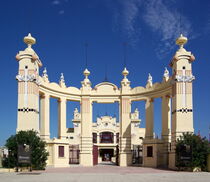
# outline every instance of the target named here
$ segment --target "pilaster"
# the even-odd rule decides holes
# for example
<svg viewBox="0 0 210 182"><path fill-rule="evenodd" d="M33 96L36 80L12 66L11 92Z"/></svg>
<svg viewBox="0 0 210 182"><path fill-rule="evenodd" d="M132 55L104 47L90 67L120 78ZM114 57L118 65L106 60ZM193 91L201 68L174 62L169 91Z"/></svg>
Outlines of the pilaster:
<svg viewBox="0 0 210 182"><path fill-rule="evenodd" d="M61 96L58 100L58 138L66 138L67 134L66 131L67 133L66 129L67 131L66 124L66 105L67 101L66 98L62 97Z"/></svg>
<svg viewBox="0 0 210 182"><path fill-rule="evenodd" d="M50 110L50 98L49 94L46 93L40 96L40 108L41 106L40 111L41 111L40 116L40 134L41 138L45 139L49 139L50 137L50 112L49 114Z"/></svg>
<svg viewBox="0 0 210 182"><path fill-rule="evenodd" d="M82 86L81 90L82 94L81 101L81 110L80 108L81 114L81 141L80 160L80 164L84 166L93 166L93 149L92 130L92 102L90 98L91 88L91 83L88 77L90 74L90 73L86 68L83 73L85 77L85 79L81 82Z"/></svg>
<svg viewBox="0 0 210 182"><path fill-rule="evenodd" d="M154 123L154 103L153 105L154 100L150 98L149 97L146 101L145 107L146 113L146 125L145 138L148 139L153 139L154 135L153 137Z"/></svg>
<svg viewBox="0 0 210 182"><path fill-rule="evenodd" d="M129 73L127 69L125 68L122 73L124 77L122 81L121 82L122 89L121 90L121 94L122 94L120 102L120 121L121 119L120 128L120 132L119 151L119 155L120 153L119 160L119 165L122 166L130 166L132 163L131 143L131 119L130 115L131 111L131 104L130 97L125 95L129 94L131 89L130 86L130 82L127 78L127 76Z"/></svg>

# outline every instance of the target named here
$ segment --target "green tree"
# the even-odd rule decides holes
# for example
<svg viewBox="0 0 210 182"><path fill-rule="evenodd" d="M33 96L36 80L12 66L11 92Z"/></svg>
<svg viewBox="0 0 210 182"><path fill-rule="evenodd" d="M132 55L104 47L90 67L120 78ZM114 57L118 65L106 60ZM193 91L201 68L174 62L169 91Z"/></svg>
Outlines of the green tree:
<svg viewBox="0 0 210 182"><path fill-rule="evenodd" d="M17 159L18 149L18 145L23 144L29 145L31 150L31 160L32 168L35 169L44 169L46 166L46 161L49 154L46 150L46 142L45 142L39 137L37 132L33 130L29 130L27 131L20 131L15 135L13 135L7 139L5 147L6 146L7 147L9 151L9 155L8 158L5 159L3 163L4 167L16 167L17 165Z"/></svg>
<svg viewBox="0 0 210 182"><path fill-rule="evenodd" d="M192 169L195 167L199 167L204 171L208 170L207 169L207 157L209 152L210 154L210 148L208 140L205 138L203 138L194 134L188 133L186 133L177 140L176 149L176 165L178 168L183 167L187 167ZM189 159L186 160L186 153L189 158Z"/></svg>

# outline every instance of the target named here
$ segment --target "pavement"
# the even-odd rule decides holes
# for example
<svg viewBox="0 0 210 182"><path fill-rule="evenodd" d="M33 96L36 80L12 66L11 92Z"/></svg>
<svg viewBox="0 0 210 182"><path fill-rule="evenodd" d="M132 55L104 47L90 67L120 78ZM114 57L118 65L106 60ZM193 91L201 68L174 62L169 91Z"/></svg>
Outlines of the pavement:
<svg viewBox="0 0 210 182"><path fill-rule="evenodd" d="M210 173L206 172L180 172L167 170L150 168L140 167L124 167L105 165L97 165L99 166L89 167L74 166L66 168L48 168L47 170L43 171L24 172L18 173L13 172L7 173L0 172L0 182L49 182L47 181L54 182L113 182L156 182L210 182Z"/></svg>

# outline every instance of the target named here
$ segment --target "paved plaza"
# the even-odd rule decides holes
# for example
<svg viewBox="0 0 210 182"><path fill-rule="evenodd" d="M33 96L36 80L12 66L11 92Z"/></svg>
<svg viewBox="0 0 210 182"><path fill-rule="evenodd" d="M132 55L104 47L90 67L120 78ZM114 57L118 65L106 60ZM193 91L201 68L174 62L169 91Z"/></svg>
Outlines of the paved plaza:
<svg viewBox="0 0 210 182"><path fill-rule="evenodd" d="M34 171L31 173L27 172L17 173L11 172L13 173L0 173L0 182L40 182L38 181L46 182L50 181L51 182L95 182L93 181L102 182L134 182L138 181L147 182L168 182L166 181L175 182L210 182L210 173L204 172L195 173L189 172L178 172L174 171L157 169L140 167L123 167L104 165L99 165L94 167L78 167L78 166L66 168L50 168L45 171Z"/></svg>

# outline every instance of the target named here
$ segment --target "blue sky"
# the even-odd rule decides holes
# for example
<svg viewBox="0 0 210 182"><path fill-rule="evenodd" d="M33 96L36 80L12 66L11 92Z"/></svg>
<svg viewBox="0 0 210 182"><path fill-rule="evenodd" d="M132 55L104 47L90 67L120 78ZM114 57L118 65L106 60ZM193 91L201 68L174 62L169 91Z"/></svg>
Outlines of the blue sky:
<svg viewBox="0 0 210 182"><path fill-rule="evenodd" d="M127 42L127 69L131 72L128 76L132 87L141 86L145 86L149 72L153 77L154 82L161 82L165 66L171 71L168 65L177 48L174 42L181 32L190 39L185 47L195 55L196 59L193 65L193 73L197 79L194 82L194 125L196 134L199 129L202 136L208 136L210 121L210 108L209 104L210 98L210 64L209 60L210 24L210 1L206 0L110 0L21 0L16 1L12 0L3 0L0 5L0 21L1 25L0 34L0 42L1 52L0 56L1 66L0 78L1 82L0 107L0 145L4 145L5 141L10 135L15 133L16 128L17 108L17 83L15 79L18 68L18 63L15 59L16 53L26 47L22 40L30 31L37 40L37 44L33 46L42 61L44 66L40 69L47 68L50 81L58 82L61 72L64 73L66 84L70 86L80 87L83 77L82 73L85 67L85 48L84 44L88 42L88 68L91 72L90 79L93 86L103 81L105 77L105 71L109 81L119 86L122 79L121 73L124 67L123 54L123 42ZM111 115L117 114L118 110L117 104L107 105L94 104L94 120L98 114L103 116L106 112ZM57 102L53 98L51 101L51 136L56 136L57 132ZM160 107L160 98L155 101L155 132L160 135L161 122ZM135 107L139 108L142 121L142 127L145 126L144 102L135 102L132 106L133 111ZM67 126L71 126L71 122L73 108L80 105L74 102L67 105Z"/></svg>

